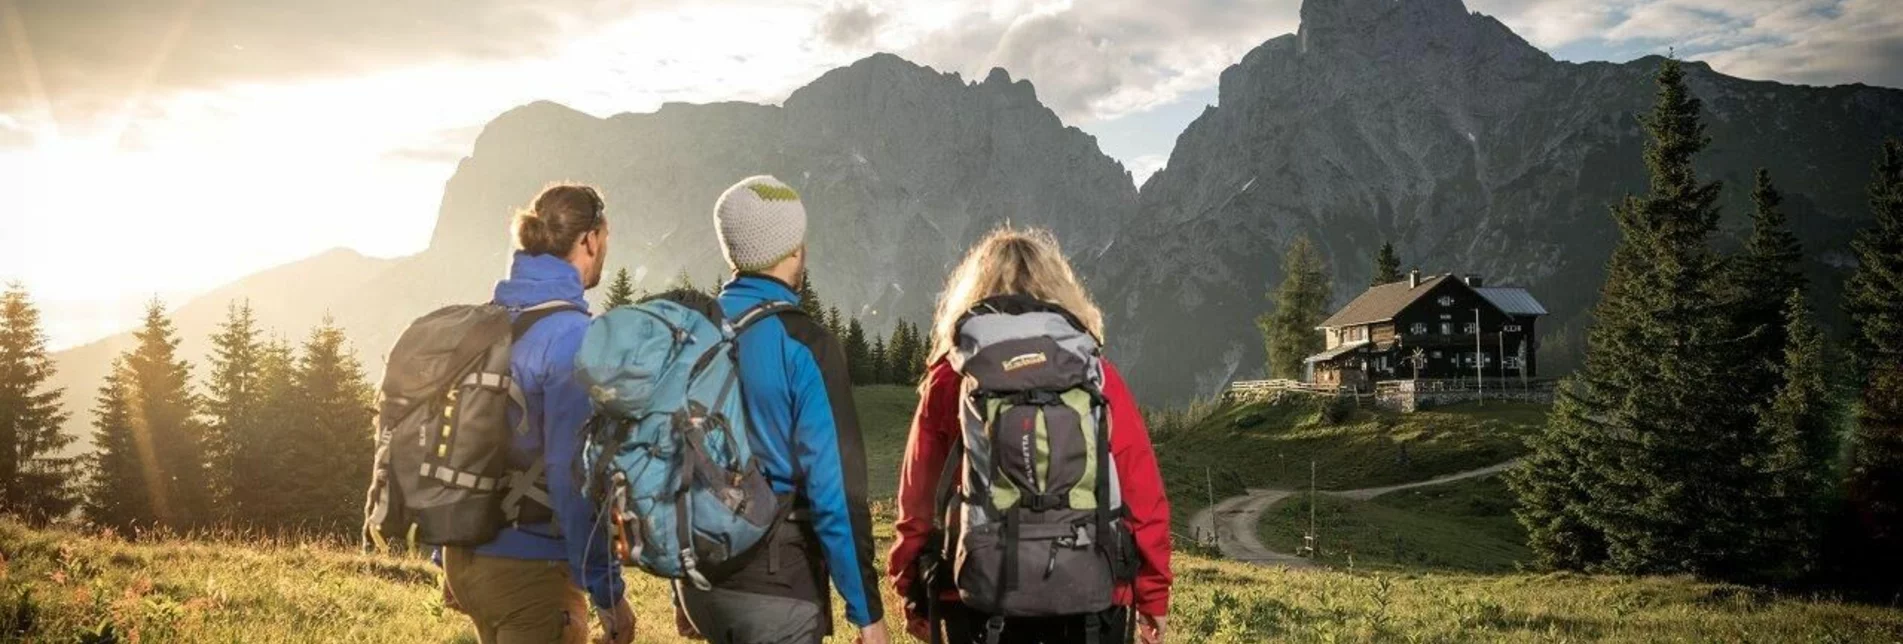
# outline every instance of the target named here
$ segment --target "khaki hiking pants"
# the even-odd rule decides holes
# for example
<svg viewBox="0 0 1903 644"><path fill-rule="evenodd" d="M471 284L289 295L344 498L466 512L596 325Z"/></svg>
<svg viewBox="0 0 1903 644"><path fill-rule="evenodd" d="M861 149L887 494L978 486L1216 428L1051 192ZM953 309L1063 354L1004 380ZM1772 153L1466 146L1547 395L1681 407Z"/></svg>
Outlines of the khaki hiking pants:
<svg viewBox="0 0 1903 644"><path fill-rule="evenodd" d="M442 552L446 583L461 608L473 621L482 644L544 644L548 643L585 644L590 633L588 605L585 595L573 584L565 561L515 559L478 555L465 548L445 547Z"/></svg>

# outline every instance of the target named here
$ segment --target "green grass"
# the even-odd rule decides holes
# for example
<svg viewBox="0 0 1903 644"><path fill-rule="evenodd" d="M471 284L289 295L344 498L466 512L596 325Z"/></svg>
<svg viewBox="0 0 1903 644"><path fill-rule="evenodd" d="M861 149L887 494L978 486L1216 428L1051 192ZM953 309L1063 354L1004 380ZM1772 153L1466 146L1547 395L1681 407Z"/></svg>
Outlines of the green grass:
<svg viewBox="0 0 1903 644"><path fill-rule="evenodd" d="M137 542L62 529L34 530L6 518L0 523L0 642L476 642L466 616L443 608L439 571L425 560L360 554L354 547L331 540L264 539L237 533L217 533L192 537L146 536ZM660 580L629 569L627 595L640 621L640 642L686 642L674 635L669 588ZM882 554L893 538L889 514L876 520L875 534ZM902 628L897 618L898 597L883 588L891 628ZM853 633L843 618L843 604L834 601L836 632Z"/></svg>
<svg viewBox="0 0 1903 644"><path fill-rule="evenodd" d="M1903 612L1684 579L1367 570L1287 571L1219 561L1178 551L1170 641L1219 644L1271 642L1573 642L1740 641L1882 642L1903 639ZM234 532L182 538L146 534L137 542L61 529L35 530L0 518L0 642L474 642L466 618L441 607L437 569L420 560L363 555L338 542L266 539ZM1518 453L1518 437L1544 415L1540 408L1491 405L1484 409L1451 408L1405 418L1361 412L1336 425L1322 423L1319 405L1214 406L1179 418L1187 422L1155 431L1178 517L1187 517L1205 465L1219 469L1219 495L1247 485L1286 485L1307 475L1262 465L1270 455L1323 460L1326 487L1356 487L1408 481L1497 462ZM1388 520L1441 522L1472 534L1502 537L1496 483L1482 481L1398 493L1343 512L1344 517L1372 516L1367 525L1390 529ZM873 497L890 497L916 396L906 387L858 388ZM628 595L641 621L640 642L675 642L666 586L630 570ZM876 502L874 520L881 561L892 537L890 503ZM899 601L885 588L888 624L900 641ZM1395 439L1410 440L1411 465L1394 465ZM852 633L836 613L836 631Z"/></svg>
<svg viewBox="0 0 1903 644"><path fill-rule="evenodd" d="M868 470L868 493L872 499L891 499L895 493L900 466L906 446L910 425L918 403L918 391L911 386L888 385L854 387L854 397L865 447Z"/></svg>
<svg viewBox="0 0 1903 644"><path fill-rule="evenodd" d="M1746 587L1698 582L1687 578L1632 578L1567 574L1481 576L1477 575L1323 571L1289 571L1187 557L1178 564L1169 641L1220 644L1274 642L1894 642L1903 637L1903 611L1778 594Z"/></svg>
<svg viewBox="0 0 1903 644"><path fill-rule="evenodd" d="M1331 566L1380 569L1441 569L1486 572L1510 572L1529 558L1524 531L1512 516L1513 498L1500 474L1442 485L1404 490L1364 501L1319 495L1314 509L1320 562ZM1259 534L1263 544L1275 551L1296 552L1310 519L1306 496L1283 500L1262 515Z"/></svg>
<svg viewBox="0 0 1903 644"><path fill-rule="evenodd" d="M1509 403L1452 406L1407 415L1366 409L1352 410L1339 422L1330 424L1324 398L1289 394L1277 401L1219 405L1188 426L1171 427L1156 434L1157 454L1172 501L1174 522L1180 533L1195 510L1253 487L1307 489L1311 458L1315 463L1316 482L1321 489L1349 489L1404 483L1495 464L1525 453L1524 439L1544 423L1547 406Z"/></svg>
<svg viewBox="0 0 1903 644"><path fill-rule="evenodd" d="M1274 641L1574 642L1745 641L1883 642L1903 638L1903 611L1831 602L1677 578L1627 578L1563 575L1378 574L1317 571L1296 573L1179 555L1169 641L1220 644ZM198 540L151 537L137 543L61 530L34 530L0 520L0 642L472 642L465 617L441 609L435 569L421 561L359 555L338 544L258 540L220 534ZM655 580L631 572L629 596L641 621L640 642L674 642L665 587ZM887 592L888 615L897 615L897 601Z"/></svg>

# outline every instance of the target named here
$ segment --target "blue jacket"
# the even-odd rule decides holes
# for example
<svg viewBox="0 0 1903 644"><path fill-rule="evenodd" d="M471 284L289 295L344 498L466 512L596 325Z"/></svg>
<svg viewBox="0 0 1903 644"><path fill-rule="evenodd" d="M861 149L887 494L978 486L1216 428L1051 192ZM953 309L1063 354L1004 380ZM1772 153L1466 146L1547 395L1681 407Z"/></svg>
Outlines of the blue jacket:
<svg viewBox="0 0 1903 644"><path fill-rule="evenodd" d="M510 374L525 395L526 410L509 410L512 425L526 411L530 430L515 437L508 456L514 468L528 468L537 459L544 459L550 499L560 532L545 523L504 529L495 540L476 549L477 554L518 559L567 560L571 567L571 578L584 587L597 607L610 608L622 597L624 586L618 562L614 559L606 523L594 523L594 505L585 498L574 475L584 423L593 412L586 392L575 380L574 358L590 319L579 272L565 260L551 255L529 255L517 252L507 279L498 282L494 290L495 303L517 310L556 300L572 303L579 310L552 314L535 323L513 346Z"/></svg>
<svg viewBox="0 0 1903 644"><path fill-rule="evenodd" d="M832 583L845 603L847 620L860 627L881 621L883 612L872 557L874 552L867 492L865 456L843 350L832 334L805 314L789 313L760 321L746 330L739 340L739 365L743 396L755 434L753 438L766 475L778 494L797 492L807 509ZM772 277L745 274L725 284L719 300L724 313L732 320L759 303L770 301L800 302L792 287ZM797 471L804 475L803 485L798 485Z"/></svg>

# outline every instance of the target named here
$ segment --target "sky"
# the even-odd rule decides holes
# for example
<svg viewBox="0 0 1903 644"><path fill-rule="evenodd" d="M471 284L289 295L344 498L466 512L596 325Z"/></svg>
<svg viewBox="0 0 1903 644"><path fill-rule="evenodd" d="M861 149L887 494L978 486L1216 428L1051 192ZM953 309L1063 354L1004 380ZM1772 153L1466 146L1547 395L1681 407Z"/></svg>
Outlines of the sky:
<svg viewBox="0 0 1903 644"><path fill-rule="evenodd" d="M443 185L486 121L513 106L547 98L599 116L655 110L664 102L777 101L827 70L884 50L976 81L994 66L1033 82L1041 99L1066 122L1091 133L1141 181L1165 164L1176 136L1215 99L1218 74L1262 41L1297 29L1301 0L828 0L767 2L758 0L281 0L0 0L0 282L22 282L41 308L55 349L80 344L131 326L154 296L173 304L251 273L339 247L388 258L418 252L428 243ZM1469 9L1495 16L1530 42L1562 60L1621 62L1674 47L1679 57L1708 61L1720 72L1742 77L1821 85L1857 82L1903 88L1903 6L1896 0L1468 0Z"/></svg>

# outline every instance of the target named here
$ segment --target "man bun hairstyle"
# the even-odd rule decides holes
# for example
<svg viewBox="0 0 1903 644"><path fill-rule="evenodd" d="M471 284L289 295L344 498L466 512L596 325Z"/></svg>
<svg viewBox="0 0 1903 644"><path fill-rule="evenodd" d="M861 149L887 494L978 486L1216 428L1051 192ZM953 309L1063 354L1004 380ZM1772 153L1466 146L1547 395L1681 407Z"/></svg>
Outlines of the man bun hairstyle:
<svg viewBox="0 0 1903 644"><path fill-rule="evenodd" d="M581 236L600 229L606 225L603 200L594 187L573 183L556 183L544 188L527 207L517 211L512 222L516 250L527 253L566 256Z"/></svg>

